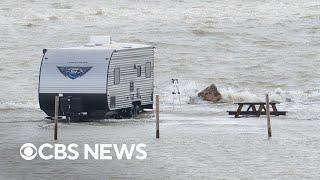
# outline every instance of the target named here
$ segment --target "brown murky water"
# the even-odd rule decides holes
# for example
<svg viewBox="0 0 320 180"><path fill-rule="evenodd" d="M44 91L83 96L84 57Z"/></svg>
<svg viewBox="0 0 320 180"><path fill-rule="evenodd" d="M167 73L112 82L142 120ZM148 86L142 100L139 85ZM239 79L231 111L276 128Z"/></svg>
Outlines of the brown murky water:
<svg viewBox="0 0 320 180"><path fill-rule="evenodd" d="M74 1L13 1L0 1L0 88L0 179L104 179L109 178L120 179L124 178L145 179L276 179L319 179L320 157L319 151L320 77L320 41L319 1L284 0L272 1L245 0L241 1L151 1L90 1L90 3ZM28 141L37 145L52 143L53 124L43 120L45 115L39 110L37 99L38 72L43 48L83 45L90 35L111 35L115 41L124 41L151 44L156 45L155 90L161 99L161 139L156 140L154 117L151 113L134 120L106 120L95 122L63 124L59 126L59 143L67 144L72 143L84 144L107 143L146 143L148 156L146 160L75 160L45 161L38 158L31 161L24 161L19 154L20 146ZM270 93L271 99L281 101L280 109L289 111L286 117L272 117L273 138L267 141L265 117L234 119L226 114L226 110L235 110L234 101L262 101L266 92ZM188 104L189 99L210 83L215 83L223 96L222 102L215 105L196 99L195 104ZM171 93L172 89L171 78L179 78L182 108L177 105L177 98L173 99Z"/></svg>

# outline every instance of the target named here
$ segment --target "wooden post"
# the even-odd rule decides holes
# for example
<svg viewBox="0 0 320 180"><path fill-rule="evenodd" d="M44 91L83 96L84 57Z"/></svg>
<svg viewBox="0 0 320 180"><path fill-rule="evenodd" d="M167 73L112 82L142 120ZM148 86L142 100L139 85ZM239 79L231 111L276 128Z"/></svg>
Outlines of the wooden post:
<svg viewBox="0 0 320 180"><path fill-rule="evenodd" d="M55 96L55 107L54 122L55 120L54 124L55 122L54 129L54 140L57 140L58 126L57 128L58 124L58 119L59 113L58 115L59 111L59 96Z"/></svg>
<svg viewBox="0 0 320 180"><path fill-rule="evenodd" d="M266 94L266 109L267 121L268 133L268 137L269 139L272 135L271 128L270 113L269 100L269 96L270 95Z"/></svg>
<svg viewBox="0 0 320 180"><path fill-rule="evenodd" d="M156 138L160 138L159 129L159 95L156 95Z"/></svg>

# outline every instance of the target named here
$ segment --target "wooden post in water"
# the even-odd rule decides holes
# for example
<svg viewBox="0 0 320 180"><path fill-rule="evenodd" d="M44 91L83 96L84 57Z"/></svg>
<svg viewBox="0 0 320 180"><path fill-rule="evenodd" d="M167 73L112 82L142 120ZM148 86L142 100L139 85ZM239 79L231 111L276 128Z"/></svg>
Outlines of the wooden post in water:
<svg viewBox="0 0 320 180"><path fill-rule="evenodd" d="M54 140L57 140L58 126L57 128L58 124L58 120L59 114L58 115L59 111L59 96L55 96L55 107L54 122L55 120L54 125Z"/></svg>
<svg viewBox="0 0 320 180"><path fill-rule="evenodd" d="M156 138L160 138L159 127L159 95L156 95Z"/></svg>
<svg viewBox="0 0 320 180"><path fill-rule="evenodd" d="M266 94L266 110L267 120L268 134L268 138L271 138L272 134L271 127L270 112L269 101L269 96L270 95Z"/></svg>

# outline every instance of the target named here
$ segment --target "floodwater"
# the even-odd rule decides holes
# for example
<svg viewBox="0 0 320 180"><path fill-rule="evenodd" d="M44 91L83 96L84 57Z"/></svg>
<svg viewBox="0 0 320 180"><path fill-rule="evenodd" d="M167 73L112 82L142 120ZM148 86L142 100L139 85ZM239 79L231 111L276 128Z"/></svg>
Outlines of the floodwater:
<svg viewBox="0 0 320 180"><path fill-rule="evenodd" d="M308 1L296 0L265 1L261 0L201 1L182 0L178 1L132 1L128 0L79 2L75 1L19 1L0 1L0 87L0 179L120 179L124 178L145 179L314 179L320 179L320 86L320 2L315 0ZM82 146L86 144L146 144L147 158L143 160L85 160L81 157L77 160L42 160L38 157L31 161L25 161L20 156L19 151L22 144L29 142L38 146L44 143L53 143L53 123L44 120L45 114L40 111L37 99L37 88L39 68L43 48L74 46L85 44L89 35L111 35L114 41L150 44L156 46L155 63L155 92L160 95L161 104L160 139L155 139L155 119L152 113L141 114L137 119L114 120L115 119L81 123L59 124L59 143L67 144L76 143ZM269 93L272 100L282 101L278 109L288 111L287 116L272 117L273 138L267 140L266 117L236 119L227 115L226 111L237 109L233 102L242 101L264 101L264 93ZM197 92L214 82L224 97L219 104L206 103L196 97ZM181 95L181 107L177 97L171 97L172 88L171 78L178 78ZM190 105L190 98L194 99Z"/></svg>

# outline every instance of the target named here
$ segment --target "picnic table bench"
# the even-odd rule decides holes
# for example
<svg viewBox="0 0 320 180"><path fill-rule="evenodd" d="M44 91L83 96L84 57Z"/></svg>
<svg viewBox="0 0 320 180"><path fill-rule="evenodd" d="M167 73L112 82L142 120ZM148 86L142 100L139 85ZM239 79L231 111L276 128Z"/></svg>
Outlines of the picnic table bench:
<svg viewBox="0 0 320 180"><path fill-rule="evenodd" d="M258 117L261 115L266 115L266 102L238 102L233 104L238 104L238 107L237 111L226 111L230 114L228 115L234 115L236 119L240 117L240 115L253 115ZM274 102L274 101L269 103L272 109L270 112L270 115L275 115L277 116L282 115L286 115L286 111L278 111L278 109L276 107L277 104L280 104L280 102ZM246 111L242 111L242 109L245 105L249 107L247 109Z"/></svg>

